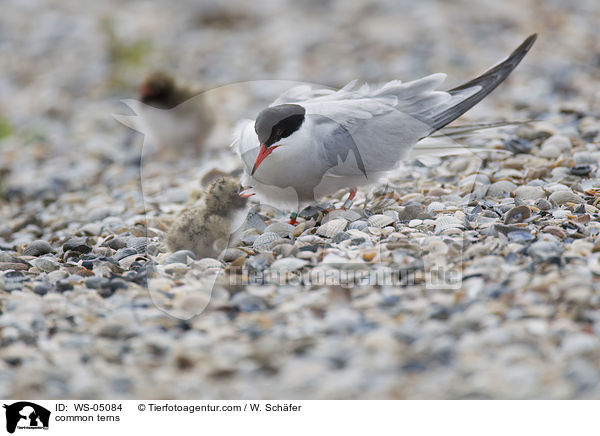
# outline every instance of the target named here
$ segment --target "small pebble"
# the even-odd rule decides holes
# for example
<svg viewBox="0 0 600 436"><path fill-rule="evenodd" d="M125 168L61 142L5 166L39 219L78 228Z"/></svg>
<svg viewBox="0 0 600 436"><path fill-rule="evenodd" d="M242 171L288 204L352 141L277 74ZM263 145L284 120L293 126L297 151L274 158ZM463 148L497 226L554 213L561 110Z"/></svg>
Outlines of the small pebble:
<svg viewBox="0 0 600 436"><path fill-rule="evenodd" d="M30 244L25 248L23 250L22 254L25 256L40 256L52 252L53 250L49 243L46 241L40 240L36 240Z"/></svg>

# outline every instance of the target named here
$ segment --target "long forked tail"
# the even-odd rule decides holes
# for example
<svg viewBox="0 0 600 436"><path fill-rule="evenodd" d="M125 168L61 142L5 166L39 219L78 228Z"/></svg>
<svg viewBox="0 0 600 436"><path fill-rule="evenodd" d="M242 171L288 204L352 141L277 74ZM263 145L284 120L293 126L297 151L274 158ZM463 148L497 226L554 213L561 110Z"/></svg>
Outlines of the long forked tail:
<svg viewBox="0 0 600 436"><path fill-rule="evenodd" d="M508 76L520 62L530 49L537 38L537 34L531 34L519 47L513 51L509 57L480 76L464 84L452 89L447 92L453 96L472 88L479 87L480 89L455 105L429 118L428 123L432 129L432 133L438 130L451 122L463 114L479 102L495 89L499 84L505 80Z"/></svg>

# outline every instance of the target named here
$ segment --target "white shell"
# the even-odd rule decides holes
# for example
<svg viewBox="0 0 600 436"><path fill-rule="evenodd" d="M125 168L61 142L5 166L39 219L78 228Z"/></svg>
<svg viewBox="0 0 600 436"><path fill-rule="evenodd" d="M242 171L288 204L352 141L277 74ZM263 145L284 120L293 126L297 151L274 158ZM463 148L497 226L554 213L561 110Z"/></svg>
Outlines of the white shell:
<svg viewBox="0 0 600 436"><path fill-rule="evenodd" d="M523 200L536 200L542 198L546 198L546 193L541 187L537 186L521 186L514 190L515 198Z"/></svg>
<svg viewBox="0 0 600 436"><path fill-rule="evenodd" d="M316 235L310 234L306 234L297 238L298 242L300 242L308 245L312 244L316 244L320 243L324 241L324 239Z"/></svg>
<svg viewBox="0 0 600 436"><path fill-rule="evenodd" d="M504 198L509 197L511 192L517 188L515 184L507 180L501 180L490 185L488 190L487 195L491 197L500 197Z"/></svg>
<svg viewBox="0 0 600 436"><path fill-rule="evenodd" d="M282 238L276 233L270 232L264 232L263 234L257 237L253 244L253 248L258 251L263 251L270 250L274 243Z"/></svg>
<svg viewBox="0 0 600 436"><path fill-rule="evenodd" d="M299 269L303 267L309 263L309 262L305 260L292 257L288 257L276 260L271 266L271 270L286 271L291 271Z"/></svg>
<svg viewBox="0 0 600 436"><path fill-rule="evenodd" d="M394 223L394 219L391 217L387 215L381 214L376 214L368 218L368 223L370 227L373 227L382 228L391 224Z"/></svg>
<svg viewBox="0 0 600 436"><path fill-rule="evenodd" d="M35 266L41 270L45 272L49 272L53 271L58 270L60 266L58 262L53 259L45 257L40 257L36 259L34 259L30 262Z"/></svg>
<svg viewBox="0 0 600 436"><path fill-rule="evenodd" d="M570 191L564 190L554 192L550 195L549 200L553 203L557 205L562 205L569 202L574 203L581 204L586 203L581 197L574 193Z"/></svg>
<svg viewBox="0 0 600 436"><path fill-rule="evenodd" d="M346 221L352 222L357 220L361 218L361 214L351 210L337 209L331 211L324 216L322 223L323 224L334 219L338 219L342 218L348 220Z"/></svg>
<svg viewBox="0 0 600 436"><path fill-rule="evenodd" d="M294 226L288 223L278 222L276 222L271 224L265 228L264 232L270 232L275 233L282 237L288 236L293 229L294 231Z"/></svg>
<svg viewBox="0 0 600 436"><path fill-rule="evenodd" d="M317 234L329 238L331 238L340 232L344 231L348 224L348 220L341 218L339 219L333 219L322 225L317 229Z"/></svg>
<svg viewBox="0 0 600 436"><path fill-rule="evenodd" d="M125 269L129 269L131 266L131 264L139 259L143 260L147 260L145 257L139 254L133 254L135 255L128 256L120 260L119 263L120 266Z"/></svg>
<svg viewBox="0 0 600 436"><path fill-rule="evenodd" d="M367 226L367 222L362 220L360 220L350 223L349 227L348 228L352 230L364 230Z"/></svg>
<svg viewBox="0 0 600 436"><path fill-rule="evenodd" d="M304 222L302 222L297 225L296 225L292 231L290 231L289 235L293 237L299 237L304 231L306 227L306 223Z"/></svg>
<svg viewBox="0 0 600 436"><path fill-rule="evenodd" d="M443 203L436 201L430 203L427 207L427 212L430 214L435 214L438 212L436 211L447 209L446 205Z"/></svg>
<svg viewBox="0 0 600 436"><path fill-rule="evenodd" d="M435 220L435 233L440 233L446 230L450 229L454 229L463 228L463 222L454 216L442 215Z"/></svg>
<svg viewBox="0 0 600 436"><path fill-rule="evenodd" d="M131 238L127 238L126 242L128 248L132 248L136 250L137 253L145 253L146 250L148 245L148 238L142 237L129 237Z"/></svg>
<svg viewBox="0 0 600 436"><path fill-rule="evenodd" d="M180 263L172 263L164 266L162 266L162 270L167 274L174 274L179 275L184 274L188 271L188 267L186 264Z"/></svg>

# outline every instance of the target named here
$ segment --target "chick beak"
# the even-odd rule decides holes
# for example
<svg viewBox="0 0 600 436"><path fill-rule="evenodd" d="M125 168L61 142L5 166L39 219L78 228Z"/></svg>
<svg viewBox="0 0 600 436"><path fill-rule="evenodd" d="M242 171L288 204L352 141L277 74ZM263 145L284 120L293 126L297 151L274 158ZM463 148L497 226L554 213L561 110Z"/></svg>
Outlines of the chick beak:
<svg viewBox="0 0 600 436"><path fill-rule="evenodd" d="M258 168L261 163L266 157L272 153L274 149L278 147L277 145L272 146L268 147L264 144L261 144L255 163L252 170L251 175L254 175L255 172Z"/></svg>
<svg viewBox="0 0 600 436"><path fill-rule="evenodd" d="M252 191L252 187L243 187L242 191L239 194L239 196L243 198L247 198L251 197L256 194L253 192Z"/></svg>

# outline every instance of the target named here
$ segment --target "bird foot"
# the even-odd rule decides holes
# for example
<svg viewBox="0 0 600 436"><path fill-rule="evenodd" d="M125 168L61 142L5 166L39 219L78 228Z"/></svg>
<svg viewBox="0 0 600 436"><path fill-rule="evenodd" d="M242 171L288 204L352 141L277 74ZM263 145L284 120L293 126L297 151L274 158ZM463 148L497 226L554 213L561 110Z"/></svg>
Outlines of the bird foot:
<svg viewBox="0 0 600 436"><path fill-rule="evenodd" d="M298 224L298 221L296 220L297 216L297 213L291 213L290 215L290 219L288 223L291 225L295 225L294 226Z"/></svg>

